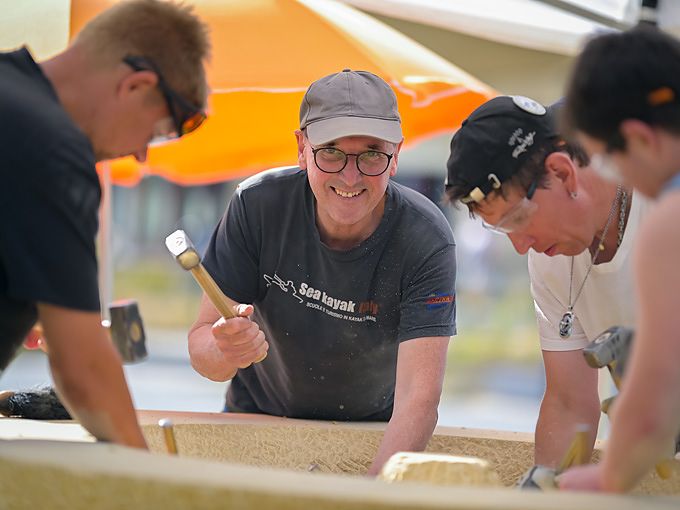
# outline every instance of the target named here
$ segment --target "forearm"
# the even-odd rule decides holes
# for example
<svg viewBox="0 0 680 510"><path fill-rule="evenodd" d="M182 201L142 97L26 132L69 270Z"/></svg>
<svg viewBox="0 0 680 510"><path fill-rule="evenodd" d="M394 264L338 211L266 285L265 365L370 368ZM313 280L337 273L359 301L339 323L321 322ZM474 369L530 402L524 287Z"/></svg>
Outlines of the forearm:
<svg viewBox="0 0 680 510"><path fill-rule="evenodd" d="M101 334L92 339L91 348L80 351L75 359L49 354L50 366L56 388L69 412L91 433L98 439L133 447L146 448L146 443L138 424L130 395L125 380L120 358L103 329Z"/></svg>
<svg viewBox="0 0 680 510"><path fill-rule="evenodd" d="M555 396L546 393L541 405L535 433L535 464L556 468L567 451L579 425L587 425L590 431L587 454L590 458L596 436L600 412L598 402L582 402L571 406Z"/></svg>
<svg viewBox="0 0 680 510"><path fill-rule="evenodd" d="M400 410L396 409L386 428L384 435L373 462L367 474L373 476L378 474L386 461L395 453L401 451L424 451L431 437L437 422L438 416L437 410L438 398L436 402L424 401L405 406Z"/></svg>
<svg viewBox="0 0 680 510"><path fill-rule="evenodd" d="M619 492L631 489L641 477L657 463L671 454L671 449L680 424L680 375L675 364L677 357L670 355L662 356L654 355L654 346L650 345L636 352L636 359L625 379L622 390L613 409L612 418L612 429L603 460L602 483L605 490Z"/></svg>
<svg viewBox="0 0 680 510"><path fill-rule="evenodd" d="M238 368L235 364L229 362L217 346L212 333L212 324L197 324L194 325L189 333L189 352L191 364L195 371L212 381L223 382L231 379L236 375Z"/></svg>

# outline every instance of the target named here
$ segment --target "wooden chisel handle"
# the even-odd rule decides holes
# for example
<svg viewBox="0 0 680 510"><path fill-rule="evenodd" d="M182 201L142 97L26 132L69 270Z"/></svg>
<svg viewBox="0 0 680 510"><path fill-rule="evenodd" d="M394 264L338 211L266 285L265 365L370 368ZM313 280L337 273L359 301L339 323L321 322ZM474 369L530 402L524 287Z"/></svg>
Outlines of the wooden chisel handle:
<svg viewBox="0 0 680 510"><path fill-rule="evenodd" d="M671 459L666 459L656 464L655 468L657 473L660 478L666 480L670 478L673 474L674 469L673 468L673 464L675 461Z"/></svg>
<svg viewBox="0 0 680 510"><path fill-rule="evenodd" d="M158 421L158 425L162 428L167 450L170 455L178 455L178 451L175 437L173 428L173 424L171 420L167 419L162 419Z"/></svg>
<svg viewBox="0 0 680 510"><path fill-rule="evenodd" d="M565 455L557 468L557 473L560 473L571 467L585 464L589 461L587 454L589 439L589 427L584 425L580 425L577 430L573 439Z"/></svg>

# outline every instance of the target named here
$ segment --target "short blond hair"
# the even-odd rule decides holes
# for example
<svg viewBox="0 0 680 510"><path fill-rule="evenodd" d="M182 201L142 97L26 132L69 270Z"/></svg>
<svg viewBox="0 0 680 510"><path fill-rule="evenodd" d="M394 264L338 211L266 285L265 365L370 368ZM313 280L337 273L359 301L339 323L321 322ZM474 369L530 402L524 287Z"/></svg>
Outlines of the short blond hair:
<svg viewBox="0 0 680 510"><path fill-rule="evenodd" d="M193 13L193 8L182 3L160 0L128 0L115 5L98 15L86 24L76 37L74 44L81 46L95 64L105 66L119 65L125 56L141 56L153 61L170 86L191 103L198 106L205 106L208 93L204 65L210 54L208 26Z"/></svg>

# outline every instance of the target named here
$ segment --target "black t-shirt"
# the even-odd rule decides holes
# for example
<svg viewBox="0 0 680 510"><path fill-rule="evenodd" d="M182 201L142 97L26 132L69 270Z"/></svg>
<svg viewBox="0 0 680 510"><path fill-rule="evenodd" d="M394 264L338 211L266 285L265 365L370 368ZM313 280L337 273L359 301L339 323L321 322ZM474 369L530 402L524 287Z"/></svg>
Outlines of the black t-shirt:
<svg viewBox="0 0 680 510"><path fill-rule="evenodd" d="M271 344L267 359L237 373L227 394L227 407L245 411L300 418L348 420L390 420L394 398L398 343L427 336L449 336L455 333L455 245L450 226L436 206L417 192L389 181L384 216L376 231L357 247L348 251L334 251L320 241L315 218L315 200L304 171L295 168L266 172L245 181L238 188L225 215L215 231L203 262L225 293L238 302L255 304L254 318Z"/></svg>
<svg viewBox="0 0 680 510"><path fill-rule="evenodd" d="M4 368L37 318L37 303L42 302L85 311L98 311L99 304L95 242L101 193L91 144L62 107L54 89L26 48L13 52L0 54L0 227L0 371Z"/></svg>

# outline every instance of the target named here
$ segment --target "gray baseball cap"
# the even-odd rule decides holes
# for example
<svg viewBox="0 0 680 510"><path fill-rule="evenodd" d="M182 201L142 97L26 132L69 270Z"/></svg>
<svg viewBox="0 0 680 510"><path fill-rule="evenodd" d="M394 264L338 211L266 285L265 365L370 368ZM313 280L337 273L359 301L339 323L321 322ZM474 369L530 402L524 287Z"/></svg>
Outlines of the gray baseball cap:
<svg viewBox="0 0 680 510"><path fill-rule="evenodd" d="M367 71L354 71L346 68L342 71L322 78L311 84L304 96L300 110L300 129L306 129L307 137L313 145L323 144L347 136L369 136L395 143L401 142L403 138L395 94L388 84L381 78Z"/></svg>

